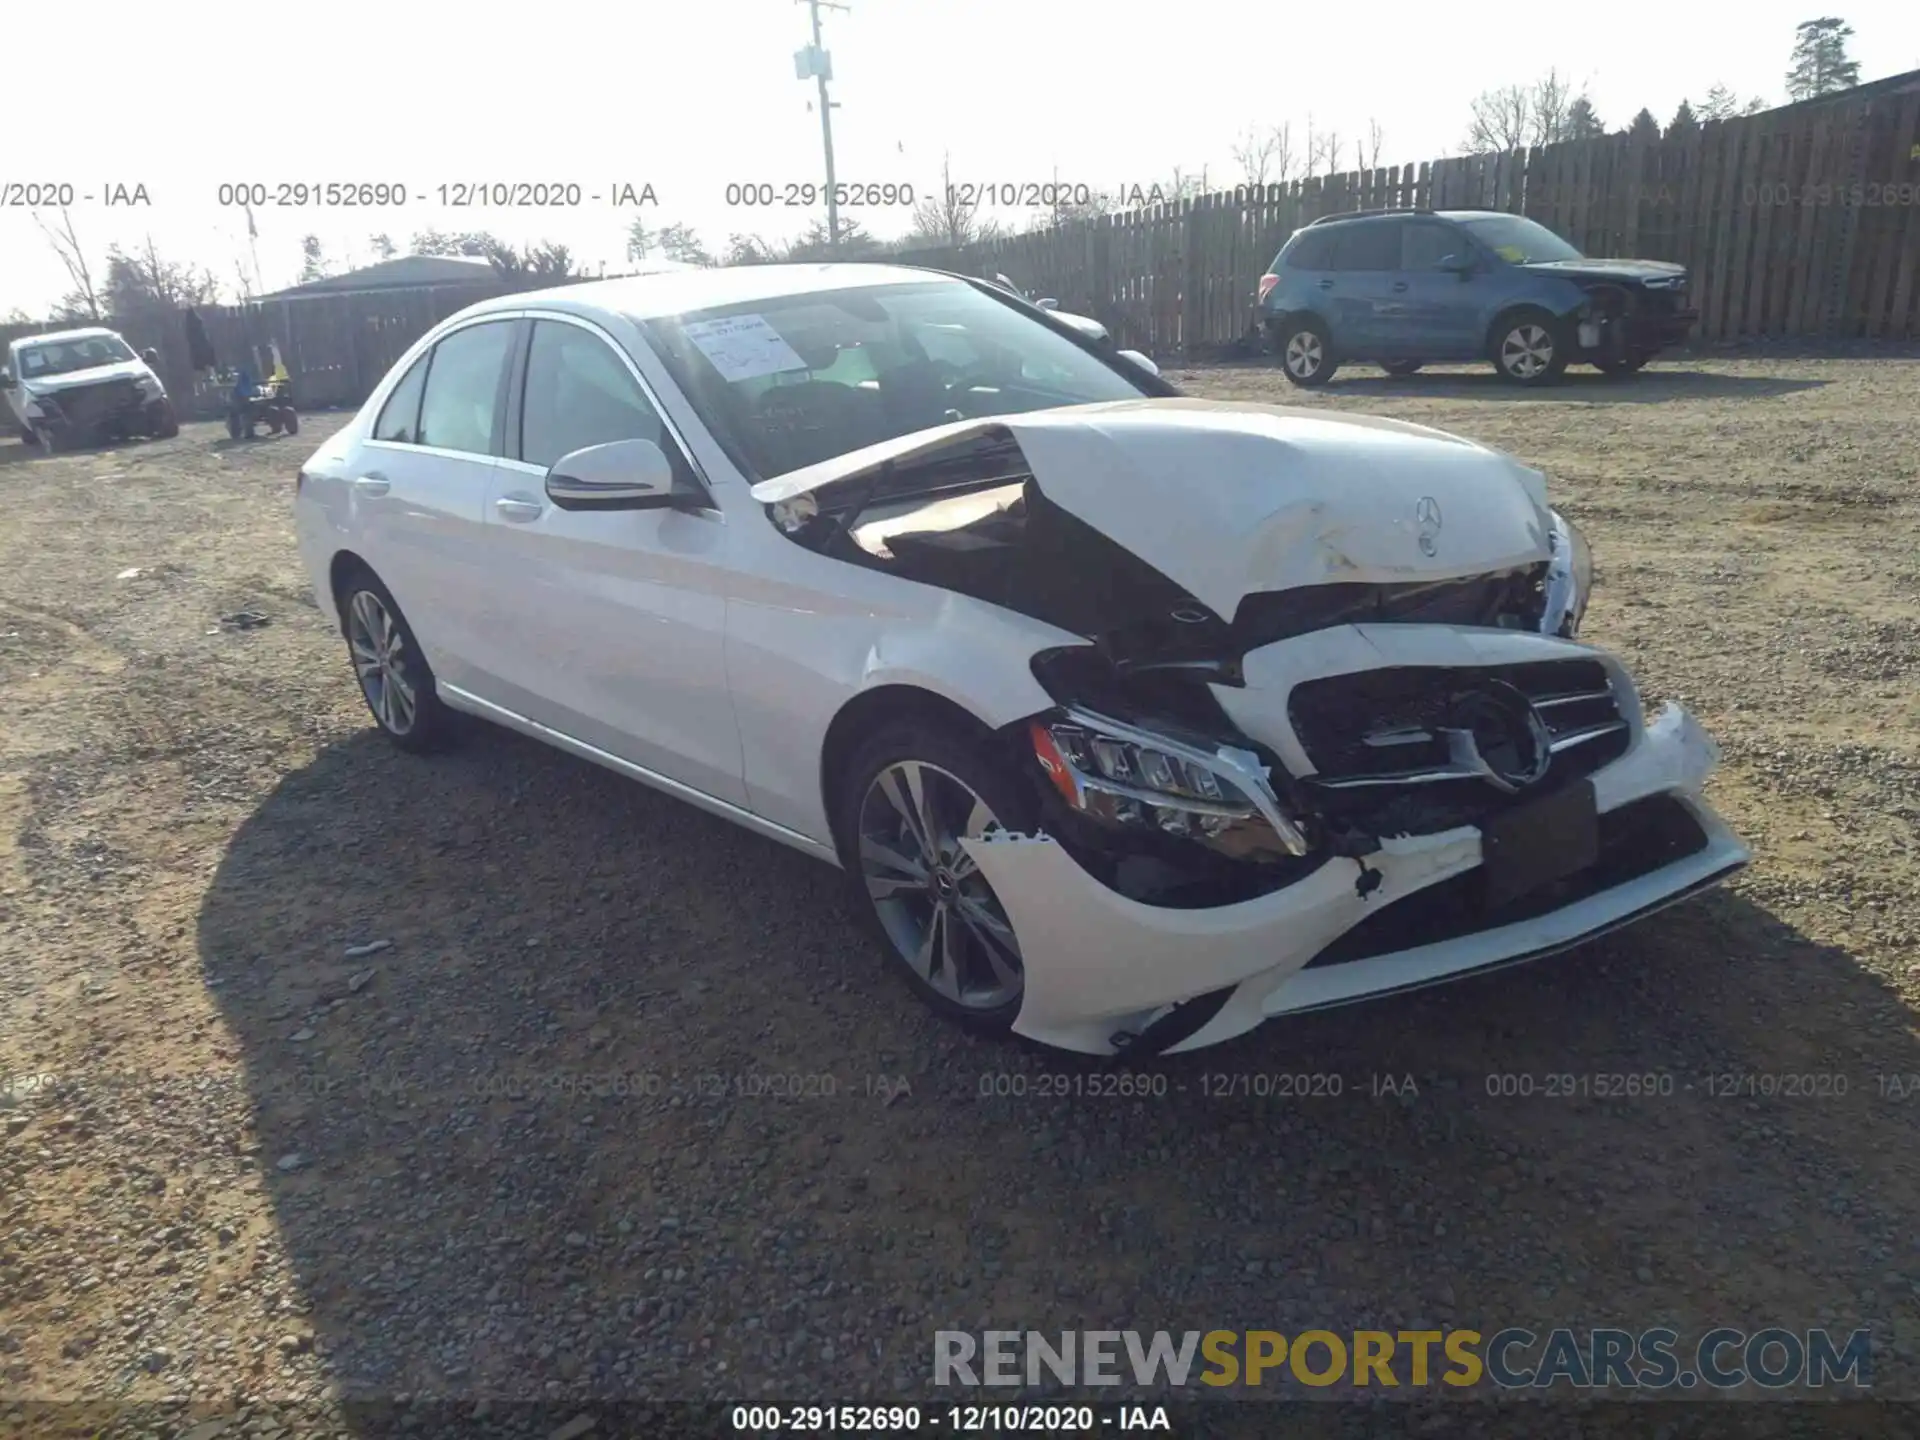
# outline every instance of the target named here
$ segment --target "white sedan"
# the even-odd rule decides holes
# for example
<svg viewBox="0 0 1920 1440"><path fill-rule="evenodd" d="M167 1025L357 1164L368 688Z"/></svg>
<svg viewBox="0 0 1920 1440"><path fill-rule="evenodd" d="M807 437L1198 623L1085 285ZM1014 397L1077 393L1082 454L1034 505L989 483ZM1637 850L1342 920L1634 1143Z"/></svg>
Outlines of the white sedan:
<svg viewBox="0 0 1920 1440"><path fill-rule="evenodd" d="M1621 664L1575 638L1591 578L1585 542L1546 502L1544 478L1497 451L1413 424L1181 398L1144 357L1105 349L1077 328L988 283L900 267L830 265L695 270L501 297L464 310L421 339L301 472L296 505L300 549L380 728L407 750L438 744L456 710L522 731L841 867L892 968L943 1014L1078 1052L1133 1058L1201 1047L1247 1031L1265 1018L1428 984L1565 948L1718 882L1748 855L1700 794L1717 752L1684 709L1647 713Z"/></svg>

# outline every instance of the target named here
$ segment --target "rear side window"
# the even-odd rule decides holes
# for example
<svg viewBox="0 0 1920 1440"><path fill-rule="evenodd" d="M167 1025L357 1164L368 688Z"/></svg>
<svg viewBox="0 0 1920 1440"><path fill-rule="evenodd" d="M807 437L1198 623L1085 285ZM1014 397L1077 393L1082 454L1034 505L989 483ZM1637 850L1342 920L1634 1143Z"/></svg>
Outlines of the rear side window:
<svg viewBox="0 0 1920 1440"><path fill-rule="evenodd" d="M1275 268L1282 264L1292 269L1305 270L1323 270L1331 268L1332 236L1328 231L1302 231L1282 252Z"/></svg>
<svg viewBox="0 0 1920 1440"><path fill-rule="evenodd" d="M417 423L429 356L422 354L390 394L377 419L372 435L374 440L405 444L416 444Z"/></svg>
<svg viewBox="0 0 1920 1440"><path fill-rule="evenodd" d="M417 441L421 445L485 456L491 453L501 380L509 354L515 323L502 321L476 325L451 333L434 348L421 407Z"/></svg>
<svg viewBox="0 0 1920 1440"><path fill-rule="evenodd" d="M1400 269L1400 223L1386 222L1347 225L1338 228L1339 239L1332 268L1343 271L1390 271Z"/></svg>

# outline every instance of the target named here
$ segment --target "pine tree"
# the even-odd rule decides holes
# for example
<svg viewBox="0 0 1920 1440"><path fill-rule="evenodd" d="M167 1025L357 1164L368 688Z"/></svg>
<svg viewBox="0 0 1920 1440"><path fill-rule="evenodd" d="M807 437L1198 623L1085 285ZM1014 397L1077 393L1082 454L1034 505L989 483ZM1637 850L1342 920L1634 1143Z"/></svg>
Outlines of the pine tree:
<svg viewBox="0 0 1920 1440"><path fill-rule="evenodd" d="M1671 140L1685 137L1700 130L1700 122L1688 101L1684 97L1664 132L1664 138Z"/></svg>
<svg viewBox="0 0 1920 1440"><path fill-rule="evenodd" d="M1582 95L1574 99L1568 109L1565 124L1565 137L1571 139L1585 139L1605 134L1605 127L1588 97Z"/></svg>
<svg viewBox="0 0 1920 1440"><path fill-rule="evenodd" d="M1643 107L1634 118L1627 132L1630 137L1639 140L1658 140L1661 135L1661 128L1657 120L1649 109Z"/></svg>
<svg viewBox="0 0 1920 1440"><path fill-rule="evenodd" d="M1829 16L1801 23L1798 27L1786 79L1789 100L1802 101L1859 84L1859 63L1847 57L1846 47L1854 32L1843 19Z"/></svg>

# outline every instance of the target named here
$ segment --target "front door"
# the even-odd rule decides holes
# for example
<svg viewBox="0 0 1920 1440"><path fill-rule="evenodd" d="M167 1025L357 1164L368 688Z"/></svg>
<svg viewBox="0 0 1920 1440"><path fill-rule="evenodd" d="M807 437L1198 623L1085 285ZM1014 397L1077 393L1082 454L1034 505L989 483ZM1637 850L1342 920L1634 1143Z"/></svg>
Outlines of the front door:
<svg viewBox="0 0 1920 1440"><path fill-rule="evenodd" d="M1470 275L1442 267L1445 262L1472 259L1471 243L1462 229L1436 220L1410 220L1403 224L1399 301L1402 307L1400 327L1408 339L1405 358L1432 360L1474 360L1484 355L1484 336L1479 333L1481 289Z"/></svg>
<svg viewBox="0 0 1920 1440"><path fill-rule="evenodd" d="M740 742L725 670L725 615L732 536L719 510L561 510L548 499L543 484L548 467L570 451L623 439L652 439L683 474L695 480L692 464L666 427L635 366L609 335L584 321L565 317L535 318L527 339L519 404L510 407L506 454L494 477L486 516L496 568L491 597L491 666L498 672L487 697L524 716L671 780L744 808L746 800Z"/></svg>

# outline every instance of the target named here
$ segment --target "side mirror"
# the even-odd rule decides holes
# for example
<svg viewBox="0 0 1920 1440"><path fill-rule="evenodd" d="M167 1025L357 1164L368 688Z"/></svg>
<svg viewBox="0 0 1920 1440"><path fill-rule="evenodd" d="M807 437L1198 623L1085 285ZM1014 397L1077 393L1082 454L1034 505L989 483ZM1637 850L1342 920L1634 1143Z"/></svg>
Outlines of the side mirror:
<svg viewBox="0 0 1920 1440"><path fill-rule="evenodd" d="M1145 354L1136 350L1127 349L1116 351L1117 355L1149 373L1157 376L1161 373L1159 368L1153 360Z"/></svg>
<svg viewBox="0 0 1920 1440"><path fill-rule="evenodd" d="M629 439L591 446L565 454L550 468L544 485L548 496L558 508L573 511L594 510L689 509L702 505L704 497L677 481L671 462L660 445L645 439Z"/></svg>
<svg viewBox="0 0 1920 1440"><path fill-rule="evenodd" d="M1054 298L1042 298L1035 302L1038 308L1049 310L1057 310L1058 306L1058 301Z"/></svg>
<svg viewBox="0 0 1920 1440"><path fill-rule="evenodd" d="M149 348L140 352L140 359L150 367L157 370L161 362L161 358L157 349Z"/></svg>
<svg viewBox="0 0 1920 1440"><path fill-rule="evenodd" d="M0 388L10 388L15 384L10 367L0 365Z"/></svg>

